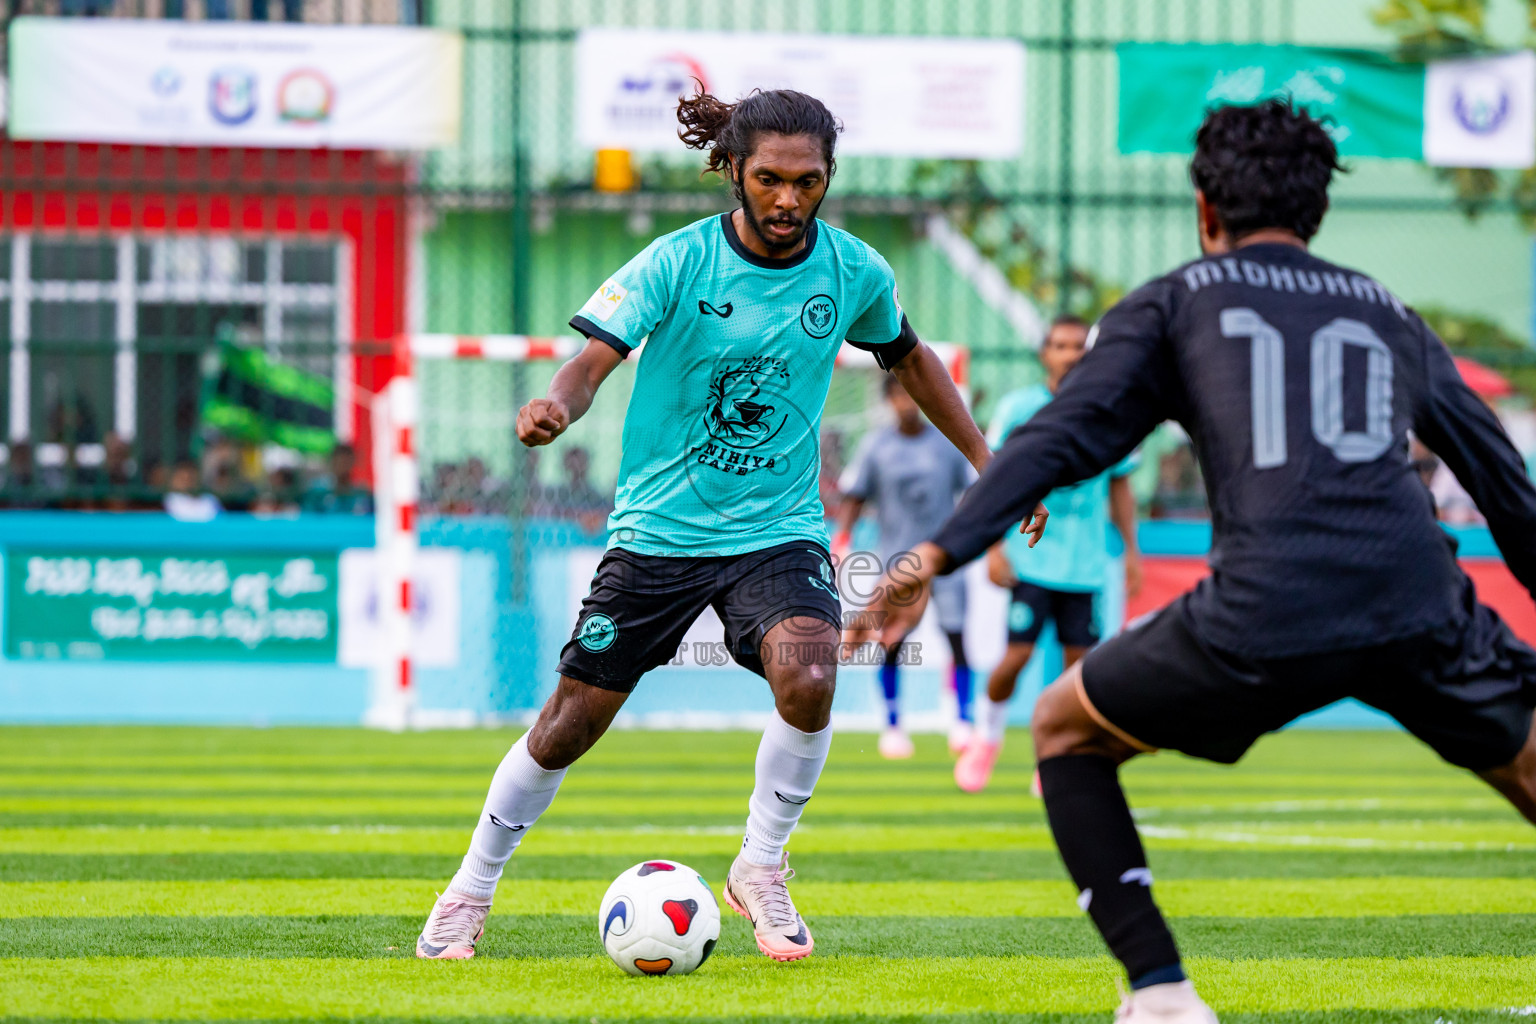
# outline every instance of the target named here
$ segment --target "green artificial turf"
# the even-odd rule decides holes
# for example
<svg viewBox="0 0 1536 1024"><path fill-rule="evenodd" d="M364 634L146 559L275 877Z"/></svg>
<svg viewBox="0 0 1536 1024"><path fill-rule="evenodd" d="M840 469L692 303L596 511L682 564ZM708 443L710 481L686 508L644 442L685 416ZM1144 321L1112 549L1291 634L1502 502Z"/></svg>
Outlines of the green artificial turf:
<svg viewBox="0 0 1536 1024"><path fill-rule="evenodd" d="M756 953L747 924L726 911L718 953L688 978L629 978L607 962L597 941L596 904L609 879L640 858L683 859L718 887L740 838L757 737L744 733L613 733L571 772L559 799L514 858L475 961L417 962L413 942L434 895L455 869L490 775L515 731L407 734L305 729L0 728L0 1021L278 1021L450 1022L801 1019L846 1023L1109 1022L1118 971L1074 901L1030 786L1027 742L1011 735L994 786L978 797L956 792L941 739L920 736L915 760L891 765L874 756L872 736L842 735L790 851L798 875L791 888L817 939L816 955L800 964L774 965ZM1163 902L1197 984L1226 1022L1475 1024L1536 1018L1536 833L1476 779L1446 767L1399 733L1290 732L1266 739L1240 767L1222 768L1164 755L1131 764L1125 776Z"/></svg>

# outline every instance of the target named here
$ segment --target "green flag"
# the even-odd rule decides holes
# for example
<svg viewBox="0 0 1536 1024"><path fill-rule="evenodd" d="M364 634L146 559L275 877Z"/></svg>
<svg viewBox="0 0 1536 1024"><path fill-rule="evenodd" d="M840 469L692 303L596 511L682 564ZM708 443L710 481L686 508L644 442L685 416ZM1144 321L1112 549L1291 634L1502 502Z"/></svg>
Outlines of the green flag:
<svg viewBox="0 0 1536 1024"><path fill-rule="evenodd" d="M1376 52L1279 45L1128 43L1117 46L1119 89L1118 149L1122 153L1192 153L1195 133L1208 109L1215 106L1251 104L1272 96L1288 95L1315 115L1331 117L1330 130L1342 156L1420 159L1423 154L1425 65L1398 63Z"/></svg>
<svg viewBox="0 0 1536 1024"><path fill-rule="evenodd" d="M323 377L275 362L259 349L224 342L219 345L216 367L205 392L201 413L203 424L234 440L252 443L273 443L308 454L326 454L334 447L334 393L331 383Z"/></svg>

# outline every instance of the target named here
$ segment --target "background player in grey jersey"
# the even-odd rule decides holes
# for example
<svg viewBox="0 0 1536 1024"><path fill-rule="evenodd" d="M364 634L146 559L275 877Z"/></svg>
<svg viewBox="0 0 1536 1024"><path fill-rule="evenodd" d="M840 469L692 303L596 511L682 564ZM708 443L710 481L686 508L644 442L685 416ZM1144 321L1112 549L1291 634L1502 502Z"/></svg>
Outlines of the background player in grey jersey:
<svg viewBox="0 0 1536 1024"><path fill-rule="evenodd" d="M1449 763L1476 773L1536 824L1536 655L1477 597L1408 455L1409 430L1445 461L1476 502L1512 574L1536 596L1536 488L1496 417L1461 378L1447 349L1419 316L1375 280L1311 255L1307 244L1322 222L1338 152L1324 125L1280 99L1252 106L1217 108L1201 124L1191 168L1202 257L1138 289L1100 318L1096 343L1051 403L1015 431L943 529L917 549L916 583L889 580L867 617L890 610L883 629L893 637L920 612L924 580L982 554L1030 504L1057 487L1096 475L1125 456L1162 420L1175 419L1190 437L1211 497L1213 572L1190 593L1091 651L1041 694L1032 724L1048 820L1082 905L1128 973L1133 991L1117 1018L1128 1024L1212 1024L1216 1018L1187 981L1175 941L1152 897L1152 875L1118 776L1118 765L1146 750L1168 748L1222 763L1236 762L1258 738L1336 700L1351 696L1390 714Z"/></svg>
<svg viewBox="0 0 1536 1024"><path fill-rule="evenodd" d="M867 434L839 482L843 497L832 551L840 557L849 549L852 529L868 503L874 503L878 530L878 555L882 566L888 567L893 560L933 533L954 509L956 501L977 475L968 461L930 422L894 376L885 378L884 395L896 421ZM964 578L954 574L934 586L934 600L940 626L949 642L951 657L950 684L956 700L957 719L950 731L949 743L952 753L962 751L969 739L972 719L972 674L965 653L963 633L967 607ZM879 673L887 714L887 726L877 746L882 756L893 759L910 758L914 751L911 739L900 726L898 665L908 657L905 644L887 648Z"/></svg>

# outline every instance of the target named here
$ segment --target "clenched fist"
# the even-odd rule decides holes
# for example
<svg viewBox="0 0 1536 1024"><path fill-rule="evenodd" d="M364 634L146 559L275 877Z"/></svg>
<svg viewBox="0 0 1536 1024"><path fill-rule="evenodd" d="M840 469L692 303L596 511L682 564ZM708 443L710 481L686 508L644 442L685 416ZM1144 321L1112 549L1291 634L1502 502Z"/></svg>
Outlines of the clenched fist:
<svg viewBox="0 0 1536 1024"><path fill-rule="evenodd" d="M570 422L569 412L563 403L547 398L538 398L529 402L519 410L516 422L517 436L524 445L530 447L547 445L566 430Z"/></svg>

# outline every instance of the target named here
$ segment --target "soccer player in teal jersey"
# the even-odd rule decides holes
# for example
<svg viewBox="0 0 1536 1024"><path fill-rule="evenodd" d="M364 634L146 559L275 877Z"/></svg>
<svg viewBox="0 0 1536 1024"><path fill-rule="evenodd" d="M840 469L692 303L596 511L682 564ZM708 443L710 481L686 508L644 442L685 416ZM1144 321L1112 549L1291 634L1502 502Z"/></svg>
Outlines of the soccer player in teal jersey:
<svg viewBox="0 0 1536 1024"><path fill-rule="evenodd" d="M1124 543L1127 594L1133 597L1142 584L1134 502L1127 475L1136 467L1133 455L1111 469L1078 484L1058 489L1047 498L1054 515L1050 532L1032 549L1023 535L1011 534L990 549L988 568L993 582L1011 589L1005 653L989 678L986 697L978 702L977 727L955 767L956 784L969 793L985 789L1002 748L1008 709L1019 676L1029 662L1045 623L1053 621L1066 668L1076 664L1099 638L1096 598L1104 585L1110 559L1108 530L1111 519ZM988 438L994 449L1001 447L1008 435L1051 401L1066 374L1082 359L1087 349L1088 325L1077 317L1066 315L1053 320L1038 354L1046 373L1046 382L1009 393L999 403Z"/></svg>
<svg viewBox="0 0 1536 1024"><path fill-rule="evenodd" d="M688 628L706 606L718 612L733 659L767 679L777 707L759 747L743 845L723 888L728 905L751 920L760 951L778 961L797 960L812 953L813 940L788 894L786 845L827 759L841 614L819 492L819 425L835 357L844 340L870 351L978 470L991 455L939 358L917 339L901 310L891 269L871 247L815 218L833 172L838 124L821 102L799 92L771 90L728 105L705 93L679 103L680 137L693 148L710 150L708 169L729 177L740 209L690 225L655 241L604 283L570 323L590 341L553 379L548 394L518 411L517 431L524 445L548 445L589 409L600 383L644 341L623 432L621 465L608 546L558 667L560 681L533 728L517 742L498 768L462 866L433 908L416 948L422 958L472 957L505 864L525 833L551 803L567 768L598 740L644 673L673 659Z"/></svg>

